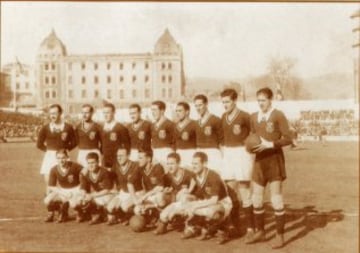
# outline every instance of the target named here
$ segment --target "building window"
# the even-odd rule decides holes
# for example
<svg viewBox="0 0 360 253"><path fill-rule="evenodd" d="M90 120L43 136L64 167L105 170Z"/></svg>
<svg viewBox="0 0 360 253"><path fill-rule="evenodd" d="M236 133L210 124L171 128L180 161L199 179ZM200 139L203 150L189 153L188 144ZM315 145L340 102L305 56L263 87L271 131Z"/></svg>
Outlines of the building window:
<svg viewBox="0 0 360 253"><path fill-rule="evenodd" d="M94 69L97 70L98 68L98 64L96 63L94 63Z"/></svg>
<svg viewBox="0 0 360 253"><path fill-rule="evenodd" d="M49 69L49 64L47 62L44 66L44 69L47 70Z"/></svg>
<svg viewBox="0 0 360 253"><path fill-rule="evenodd" d="M68 90L68 98L73 98L73 90Z"/></svg>
<svg viewBox="0 0 360 253"><path fill-rule="evenodd" d="M100 91L96 90L94 92L94 98L98 98L99 96L99 92Z"/></svg>
<svg viewBox="0 0 360 253"><path fill-rule="evenodd" d="M162 79L162 83L165 83L166 79L166 78L163 74Z"/></svg>
<svg viewBox="0 0 360 253"><path fill-rule="evenodd" d="M45 77L45 84L49 84L49 77Z"/></svg>
<svg viewBox="0 0 360 253"><path fill-rule="evenodd" d="M109 70L111 67L111 63L107 63L107 69Z"/></svg>
<svg viewBox="0 0 360 253"><path fill-rule="evenodd" d="M52 84L56 84L56 78L54 77L51 78Z"/></svg>
<svg viewBox="0 0 360 253"><path fill-rule="evenodd" d="M166 89L164 87L162 90L162 97L165 98L166 96Z"/></svg>
<svg viewBox="0 0 360 253"><path fill-rule="evenodd" d="M27 81L25 84L25 88L28 89L29 89L29 83Z"/></svg>
<svg viewBox="0 0 360 253"><path fill-rule="evenodd" d="M161 69L164 70L166 66L165 63L162 63L161 65Z"/></svg>
<svg viewBox="0 0 360 253"><path fill-rule="evenodd" d="M55 70L55 64L53 62L51 65L51 69L54 70Z"/></svg>
<svg viewBox="0 0 360 253"><path fill-rule="evenodd" d="M68 76L68 84L72 84L72 76Z"/></svg>
<svg viewBox="0 0 360 253"><path fill-rule="evenodd" d="M168 63L168 69L172 69L172 64L170 63Z"/></svg>
<svg viewBox="0 0 360 253"><path fill-rule="evenodd" d="M121 89L120 92L119 97L120 95L120 99L123 99L124 97L124 90Z"/></svg>
<svg viewBox="0 0 360 253"><path fill-rule="evenodd" d="M107 98L110 99L111 99L111 90L107 90Z"/></svg>
<svg viewBox="0 0 360 253"><path fill-rule="evenodd" d="M72 63L70 63L72 62L68 63L68 69L71 70L72 70Z"/></svg>
<svg viewBox="0 0 360 253"><path fill-rule="evenodd" d="M45 97L48 98L49 98L50 93L48 92L50 91L46 91L45 93Z"/></svg>
<svg viewBox="0 0 360 253"><path fill-rule="evenodd" d="M134 61L132 64L132 65L133 70L136 66L136 63Z"/></svg>
<svg viewBox="0 0 360 253"><path fill-rule="evenodd" d="M132 78L132 82L135 83L136 81L136 76L133 76Z"/></svg>
<svg viewBox="0 0 360 253"><path fill-rule="evenodd" d="M146 75L144 80L146 84L149 80L149 76Z"/></svg>
<svg viewBox="0 0 360 253"><path fill-rule="evenodd" d="M168 82L171 83L172 81L172 76L170 74L168 77Z"/></svg>
<svg viewBox="0 0 360 253"><path fill-rule="evenodd" d="M148 69L149 67L149 63L147 62L145 62L145 69Z"/></svg>
<svg viewBox="0 0 360 253"><path fill-rule="evenodd" d="M98 77L99 76L94 76L94 83L97 84L98 84L98 80L99 82Z"/></svg>
<svg viewBox="0 0 360 253"><path fill-rule="evenodd" d="M149 89L145 89L145 98L150 98L150 90Z"/></svg>
<svg viewBox="0 0 360 253"><path fill-rule="evenodd" d="M120 82L123 82L124 81L124 77L122 76L120 76L119 80L120 78Z"/></svg>
<svg viewBox="0 0 360 253"><path fill-rule="evenodd" d="M136 98L137 93L136 90L132 90L132 97L135 98Z"/></svg>
<svg viewBox="0 0 360 253"><path fill-rule="evenodd" d="M85 84L86 82L86 77L83 76L81 80L82 80L82 84Z"/></svg>
<svg viewBox="0 0 360 253"><path fill-rule="evenodd" d="M122 70L123 68L123 63L120 63L119 65L119 69Z"/></svg>
<svg viewBox="0 0 360 253"><path fill-rule="evenodd" d="M81 92L82 98L86 98L86 90L82 90L82 94Z"/></svg>
<svg viewBox="0 0 360 253"><path fill-rule="evenodd" d="M170 87L168 90L168 97L171 98L172 98L172 89Z"/></svg>
<svg viewBox="0 0 360 253"><path fill-rule="evenodd" d="M86 64L84 63L81 64L81 68L83 71L86 67Z"/></svg>
<svg viewBox="0 0 360 253"><path fill-rule="evenodd" d="M107 76L107 83L111 83L111 77L109 76Z"/></svg>
<svg viewBox="0 0 360 253"><path fill-rule="evenodd" d="M20 89L20 83L16 83L16 89Z"/></svg>
<svg viewBox="0 0 360 253"><path fill-rule="evenodd" d="M52 91L52 97L55 98L56 98L56 91Z"/></svg>

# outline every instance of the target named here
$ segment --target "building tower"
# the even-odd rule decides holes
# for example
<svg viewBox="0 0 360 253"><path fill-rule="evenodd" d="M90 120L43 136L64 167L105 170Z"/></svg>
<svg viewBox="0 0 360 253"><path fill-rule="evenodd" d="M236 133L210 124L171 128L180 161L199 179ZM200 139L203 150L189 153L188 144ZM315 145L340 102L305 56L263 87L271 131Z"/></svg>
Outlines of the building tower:
<svg viewBox="0 0 360 253"><path fill-rule="evenodd" d="M360 9L351 15L351 19L352 19L354 23L354 27L352 30L354 39L353 40L353 46L352 44L354 55L354 89L355 95L354 100L355 98L355 103L358 104L359 102L359 95L360 71Z"/></svg>

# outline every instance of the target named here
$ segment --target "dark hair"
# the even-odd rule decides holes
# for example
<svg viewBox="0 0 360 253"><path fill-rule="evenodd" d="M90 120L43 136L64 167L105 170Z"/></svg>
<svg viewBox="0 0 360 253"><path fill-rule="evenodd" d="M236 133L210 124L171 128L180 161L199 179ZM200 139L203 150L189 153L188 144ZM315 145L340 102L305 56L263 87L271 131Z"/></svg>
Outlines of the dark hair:
<svg viewBox="0 0 360 253"><path fill-rule="evenodd" d="M105 109L107 106L107 108L111 108L111 109L114 113L116 109L114 105L115 104L109 103L105 103L107 104L104 104Z"/></svg>
<svg viewBox="0 0 360 253"><path fill-rule="evenodd" d="M157 100L155 101L153 101L152 104L153 105L157 106L159 110L165 111L166 109L166 105L163 101Z"/></svg>
<svg viewBox="0 0 360 253"><path fill-rule="evenodd" d="M59 149L56 151L56 155L60 154L64 154L67 158L68 156L68 151L65 149Z"/></svg>
<svg viewBox="0 0 360 253"><path fill-rule="evenodd" d="M225 89L221 92L220 96L223 97L221 98L229 96L233 101L237 100L238 96L237 91L235 89L227 88L229 89Z"/></svg>
<svg viewBox="0 0 360 253"><path fill-rule="evenodd" d="M272 99L273 97L273 92L270 88L267 87L259 89L256 93L256 97L257 96L261 94L264 94L268 99Z"/></svg>
<svg viewBox="0 0 360 253"><path fill-rule="evenodd" d="M94 159L98 162L99 161L99 157L98 153L94 152L89 152L86 156L86 160L93 159Z"/></svg>
<svg viewBox="0 0 360 253"><path fill-rule="evenodd" d="M206 105L208 103L208 99L205 95L201 94L199 94L194 97L194 101L197 100L202 100Z"/></svg>
<svg viewBox="0 0 360 253"><path fill-rule="evenodd" d="M56 108L57 108L59 113L62 114L63 110L61 106L58 104L53 104L49 106L49 109Z"/></svg>
<svg viewBox="0 0 360 253"><path fill-rule="evenodd" d="M195 152L193 156L193 158L200 158L201 162L203 163L208 161L208 157L206 153L202 152L198 151L200 152Z"/></svg>
<svg viewBox="0 0 360 253"><path fill-rule="evenodd" d="M184 108L186 112L187 111L190 111L190 105L186 102L181 102L177 103L177 106L180 106Z"/></svg>
<svg viewBox="0 0 360 253"><path fill-rule="evenodd" d="M83 103L82 108L86 108L86 107L90 108L90 112L93 113L94 111L94 107L92 105L88 104L84 104Z"/></svg>
<svg viewBox="0 0 360 253"><path fill-rule="evenodd" d="M170 158L171 158L175 159L177 163L180 163L181 159L180 155L178 153L174 152L170 153L167 155L168 160Z"/></svg>
<svg viewBox="0 0 360 253"><path fill-rule="evenodd" d="M144 148L140 147L138 150L138 153L144 153L145 155L146 156L152 159L153 157L153 152L151 148Z"/></svg>
<svg viewBox="0 0 360 253"><path fill-rule="evenodd" d="M133 109L134 108L138 110L138 112L141 112L141 106L139 104L135 103L133 105L132 103L129 107L129 109Z"/></svg>
<svg viewBox="0 0 360 253"><path fill-rule="evenodd" d="M117 153L119 150L126 150L126 154L129 155L130 154L130 150L128 146L127 148L123 143L121 144L120 145L117 149Z"/></svg>

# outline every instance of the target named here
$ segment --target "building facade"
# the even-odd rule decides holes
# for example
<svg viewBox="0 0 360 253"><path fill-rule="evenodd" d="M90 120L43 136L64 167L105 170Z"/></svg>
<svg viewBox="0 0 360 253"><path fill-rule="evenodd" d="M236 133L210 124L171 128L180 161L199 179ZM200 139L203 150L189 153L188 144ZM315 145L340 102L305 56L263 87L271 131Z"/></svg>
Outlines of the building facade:
<svg viewBox="0 0 360 253"><path fill-rule="evenodd" d="M68 54L65 46L53 31L42 42L39 49L36 62L37 103L40 108L53 103L61 103L69 113L78 112L83 103L100 104L109 100L117 106L123 106L130 103L137 102L145 104L157 99L168 101L175 101L183 96L185 83L183 64L183 56L181 47L175 40L167 28L156 42L153 53L123 54L100 54L84 55Z"/></svg>
<svg viewBox="0 0 360 253"><path fill-rule="evenodd" d="M353 20L354 26L353 31L352 29L353 35L353 46L352 44L354 55L353 60L354 58L354 95L355 103L359 103L359 94L360 74L360 9L351 15L351 19Z"/></svg>

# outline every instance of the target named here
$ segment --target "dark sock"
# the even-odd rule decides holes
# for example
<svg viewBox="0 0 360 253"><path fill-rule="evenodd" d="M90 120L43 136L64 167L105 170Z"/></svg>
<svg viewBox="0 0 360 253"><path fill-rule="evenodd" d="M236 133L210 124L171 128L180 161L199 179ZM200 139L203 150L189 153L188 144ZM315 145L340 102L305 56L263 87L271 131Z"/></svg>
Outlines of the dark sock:
<svg viewBox="0 0 360 253"><path fill-rule="evenodd" d="M253 207L252 205L248 207L244 207L243 209L244 211L246 224L248 229L254 229L255 227L254 215L253 211Z"/></svg>

